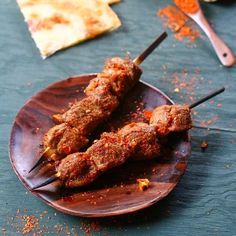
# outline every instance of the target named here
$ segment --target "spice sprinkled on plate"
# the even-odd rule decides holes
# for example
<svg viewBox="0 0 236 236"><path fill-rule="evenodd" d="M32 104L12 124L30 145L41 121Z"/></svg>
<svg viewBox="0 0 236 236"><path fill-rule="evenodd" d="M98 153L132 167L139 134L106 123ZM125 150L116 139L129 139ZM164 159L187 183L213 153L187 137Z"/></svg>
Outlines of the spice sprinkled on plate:
<svg viewBox="0 0 236 236"><path fill-rule="evenodd" d="M145 178L146 179L137 179L138 185L140 190L143 191L147 190L150 185L150 181L149 180Z"/></svg>

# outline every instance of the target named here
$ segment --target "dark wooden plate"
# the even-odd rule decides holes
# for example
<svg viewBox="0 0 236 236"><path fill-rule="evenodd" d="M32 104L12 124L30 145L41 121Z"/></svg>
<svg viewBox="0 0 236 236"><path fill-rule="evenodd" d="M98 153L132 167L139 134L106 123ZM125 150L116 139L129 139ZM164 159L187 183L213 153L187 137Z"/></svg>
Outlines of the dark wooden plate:
<svg viewBox="0 0 236 236"><path fill-rule="evenodd" d="M69 190L59 188L56 184L52 184L32 193L54 208L65 213L86 217L99 217L116 215L133 212L147 207L162 199L175 187L186 168L188 158L190 154L191 147L188 133L184 133L169 137L168 146L166 155L161 158L151 161L130 162L121 167L113 169L98 178L96 182L84 188ZM28 175L28 171L38 159L41 148L42 138L45 132L55 124L51 119L51 115L62 111L68 108L69 103L84 97L83 90L91 79L94 78L95 74L90 74L73 77L53 84L38 93L29 100L18 113L15 119L11 133L10 142L10 161L15 172L26 188L30 191L31 187L45 180L51 173L52 166L48 165ZM105 126L99 128L93 138L95 138L104 129L115 129L122 126L131 120L134 121L146 121L142 110L149 110L157 106L165 104L172 104L171 100L159 90L143 82L139 82L126 97L122 104ZM139 191L136 178L148 178L151 182L151 186L145 191Z"/></svg>

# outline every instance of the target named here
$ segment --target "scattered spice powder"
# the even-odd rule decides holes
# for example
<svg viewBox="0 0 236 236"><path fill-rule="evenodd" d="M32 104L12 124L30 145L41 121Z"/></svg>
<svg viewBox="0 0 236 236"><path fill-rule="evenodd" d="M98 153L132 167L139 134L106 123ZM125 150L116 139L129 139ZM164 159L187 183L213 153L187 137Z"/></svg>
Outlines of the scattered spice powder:
<svg viewBox="0 0 236 236"><path fill-rule="evenodd" d="M170 76L166 77L166 76L161 79L166 80L172 85L172 88L175 93L178 93L183 102L188 102L186 103L192 102L196 99L196 95L195 94L197 86L201 83L201 79L200 72L199 68L197 68L192 71L188 71L187 69L182 69L181 71L177 71L175 72Z"/></svg>
<svg viewBox="0 0 236 236"><path fill-rule="evenodd" d="M216 115L214 116L210 119L201 121L200 124L202 126L206 127L213 124L218 121L219 117Z"/></svg>
<svg viewBox="0 0 236 236"><path fill-rule="evenodd" d="M172 5L168 5L157 12L157 15L160 16L164 23L164 26L168 28L173 32L176 39L180 41L183 41L184 39L188 39L191 43L195 42L196 39L200 37L200 34L195 25L188 21L189 17L184 14L178 7Z"/></svg>
<svg viewBox="0 0 236 236"><path fill-rule="evenodd" d="M33 215L29 216L23 216L23 221L25 222L24 226L22 230L22 234L27 234L31 232L35 227L35 226L38 222L38 219Z"/></svg>
<svg viewBox="0 0 236 236"><path fill-rule="evenodd" d="M7 228L11 228L11 232L15 232L16 235L30 235L34 236L55 235L70 235L77 236L82 235L86 236L99 235L108 235L107 225L112 225L116 227L121 232L117 235L124 235L127 227L130 223L132 226L134 222L140 222L139 215L141 213L135 213L130 215L126 215L121 218L113 217L109 219L100 219L92 220L83 219L78 223L74 225L69 225L65 223L61 223L55 224L55 221L50 220L53 218L56 220L58 213L49 213L45 211L40 212L36 210L35 215L31 214L27 214L28 210L26 209L18 209L13 216L9 215L4 218L5 226L0 229L0 235L9 235ZM149 222L150 216L146 215L142 218L141 222ZM60 218L57 219L60 221ZM48 214L50 214L51 218Z"/></svg>
<svg viewBox="0 0 236 236"><path fill-rule="evenodd" d="M170 93L175 92L181 100L182 105L184 103L190 104L195 101L197 100L198 96L197 97L198 92L197 92L203 85L204 87L206 83L210 84L208 80L207 81L202 77L200 68L198 67L188 70L184 68L169 75L167 69L168 67L165 65L161 65L161 69L163 72L163 76L161 79L169 83L171 86L168 87ZM199 115L197 111L193 111L194 119L194 123L201 126L206 127L210 127L208 126L215 124L219 119L218 115L213 115L213 116L207 119L203 120L200 112ZM222 107L221 103L216 104L214 100L209 101L209 105L214 105L218 107ZM206 104L202 104L202 108L206 106Z"/></svg>
<svg viewBox="0 0 236 236"><path fill-rule="evenodd" d="M65 223L58 224L52 225L50 223L52 217L48 215L48 211L44 211L40 213L40 212L36 211L35 214L27 214L28 210L26 209L20 210L22 209L17 209L16 213L12 216L5 218L5 227L0 229L0 235L7 235L7 226L15 230L16 235L26 235L41 236L50 234L65 235L86 235L86 236L103 233L103 235L106 235L106 228L101 226L100 221L84 221L78 224L79 225L74 225L70 227ZM53 216L54 218L58 215L54 212ZM42 224L45 223L46 225Z"/></svg>
<svg viewBox="0 0 236 236"><path fill-rule="evenodd" d="M99 222L97 221L95 221L91 223L91 228L96 232L100 232L101 230L101 226Z"/></svg>
<svg viewBox="0 0 236 236"><path fill-rule="evenodd" d="M146 117L144 113L145 105L142 101L143 98L141 96L136 99L138 100L131 100L126 103L127 110L130 112L127 112L127 113L122 110L116 111L120 114L121 118L122 119L117 119L116 117L117 113L114 113L113 115L107 124L107 130L114 132L115 132L120 129L120 127L130 124L132 122L138 123L139 122L148 122L149 120L150 119Z"/></svg>
<svg viewBox="0 0 236 236"><path fill-rule="evenodd" d="M201 148L203 151L208 148L208 142L204 141L201 143Z"/></svg>
<svg viewBox="0 0 236 236"><path fill-rule="evenodd" d="M197 1L195 0L174 0L174 2L183 12L192 14L196 13L199 9L199 6Z"/></svg>

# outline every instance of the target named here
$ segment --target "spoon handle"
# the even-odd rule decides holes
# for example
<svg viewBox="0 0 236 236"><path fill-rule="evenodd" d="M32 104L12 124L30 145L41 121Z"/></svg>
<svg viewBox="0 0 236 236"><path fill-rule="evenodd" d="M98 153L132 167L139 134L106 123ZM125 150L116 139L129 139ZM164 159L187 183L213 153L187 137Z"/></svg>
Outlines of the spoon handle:
<svg viewBox="0 0 236 236"><path fill-rule="evenodd" d="M201 10L195 14L191 14L190 16L202 29L205 32L209 39L219 59L223 65L229 67L235 64L235 57L232 51L231 50L224 42L214 31L206 19Z"/></svg>

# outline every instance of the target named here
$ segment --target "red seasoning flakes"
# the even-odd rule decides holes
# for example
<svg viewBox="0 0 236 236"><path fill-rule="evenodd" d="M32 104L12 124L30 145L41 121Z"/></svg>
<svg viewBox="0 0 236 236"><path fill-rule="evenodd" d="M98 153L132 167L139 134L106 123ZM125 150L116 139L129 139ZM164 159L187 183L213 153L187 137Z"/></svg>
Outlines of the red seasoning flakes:
<svg viewBox="0 0 236 236"><path fill-rule="evenodd" d="M101 226L99 222L100 221L93 221L89 222L84 222L80 225L82 226L79 226L79 229L84 232L85 235L87 236L92 235L90 236L94 235L93 232L100 233L102 230Z"/></svg>
<svg viewBox="0 0 236 236"><path fill-rule="evenodd" d="M190 71L190 70L184 68L179 71L177 71L167 76L167 72L165 68L164 73L164 77L162 77L162 80L166 80L170 85L171 83L171 90L170 92L178 94L183 103L185 102L188 103L194 102L196 99L196 90L201 83L202 83L204 79L202 78L200 69L197 67Z"/></svg>
<svg viewBox="0 0 236 236"><path fill-rule="evenodd" d="M14 230L16 234L25 235L29 235L27 234L40 236L43 235L41 230L39 227L39 220L35 215L31 214L26 214L28 213L27 209L23 209L23 210L18 209L14 215L14 216L6 218L5 217L5 221L6 227L4 228L4 232L2 229L2 233L8 235L7 229L6 228L11 227L11 233L13 229ZM37 231L37 235L36 233Z"/></svg>
<svg viewBox="0 0 236 236"><path fill-rule="evenodd" d="M102 226L98 220L89 220L83 221L75 225L70 226L66 223L62 223L54 224L56 219L56 223L61 218L57 219L58 214L56 212L53 214L49 214L47 210L41 212L35 211L35 214L29 214L28 209L18 209L14 215L5 218L5 225L0 230L0 235L9 235L8 228L10 228L12 232L18 235L25 235L42 236L50 234L61 235L74 235L72 236L86 235L86 236L98 234L107 235L106 227Z"/></svg>
<svg viewBox="0 0 236 236"><path fill-rule="evenodd" d="M99 222L97 221L93 221L95 222L91 222L91 226L92 230L96 232L100 232L101 230L101 226Z"/></svg>
<svg viewBox="0 0 236 236"><path fill-rule="evenodd" d="M118 115L122 118L118 119L117 120L117 115L116 111L113 115L113 116L107 125L107 130L114 132L116 132L121 127L129 124L132 122L138 123L139 122L149 122L149 118L146 115L144 109L145 109L145 105L142 101L143 97L140 96L135 99L137 100L127 101L126 105L128 112L122 113L124 111L120 111L122 112ZM147 112L149 110L148 108Z"/></svg>
<svg viewBox="0 0 236 236"><path fill-rule="evenodd" d="M204 150L208 148L208 142L206 141L202 141L201 146L202 151L206 151Z"/></svg>
<svg viewBox="0 0 236 236"><path fill-rule="evenodd" d="M170 29L174 34L175 39L179 40L177 41L182 41L186 39L191 43L195 43L196 39L200 37L200 34L198 30L193 22L189 21L189 17L184 14L178 7L172 5L168 5L157 12L157 15L162 19L164 26L165 27Z"/></svg>
<svg viewBox="0 0 236 236"><path fill-rule="evenodd" d="M29 215L31 216L23 216L22 219L24 226L22 230L22 234L27 234L31 232L35 227L37 224L38 226L38 219L33 215Z"/></svg>
<svg viewBox="0 0 236 236"><path fill-rule="evenodd" d="M209 119L205 120L201 120L200 123L201 126L207 127L215 123L219 120L219 117L216 115L215 115Z"/></svg>
<svg viewBox="0 0 236 236"><path fill-rule="evenodd" d="M189 95L188 98L191 101L195 100L194 99L194 94L195 88L198 82L198 73L194 72L193 76L192 73L190 75L187 69L183 69L181 72L172 74L172 78L171 83L173 85L175 93L176 92L180 92L183 90Z"/></svg>

